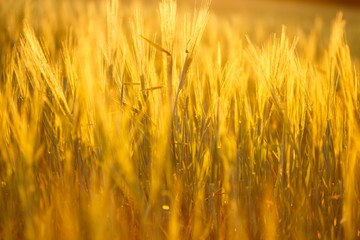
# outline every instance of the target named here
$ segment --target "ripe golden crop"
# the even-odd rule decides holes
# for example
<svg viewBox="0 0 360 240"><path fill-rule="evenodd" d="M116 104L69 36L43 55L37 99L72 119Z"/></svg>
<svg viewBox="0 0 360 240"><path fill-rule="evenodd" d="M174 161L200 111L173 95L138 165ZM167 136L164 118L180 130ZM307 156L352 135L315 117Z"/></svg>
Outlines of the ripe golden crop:
<svg viewBox="0 0 360 240"><path fill-rule="evenodd" d="M277 32L263 38L268 29L261 25L245 34L246 23L219 13L212 13L210 2L204 1L190 11L174 0L161 0L158 4L138 5L115 0L95 1L18 0L0 1L0 239L316 239L353 239L360 236L360 164L360 110L359 69L350 50L357 48L348 45L345 20L340 12L334 20L326 42L319 18L306 32L276 22ZM355 40L355 28L348 33Z"/></svg>

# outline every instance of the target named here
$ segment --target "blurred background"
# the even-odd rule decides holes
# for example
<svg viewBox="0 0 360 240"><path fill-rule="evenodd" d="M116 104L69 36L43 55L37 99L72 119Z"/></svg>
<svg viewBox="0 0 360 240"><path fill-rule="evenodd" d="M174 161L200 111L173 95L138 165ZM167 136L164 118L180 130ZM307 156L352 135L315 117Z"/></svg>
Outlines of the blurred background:
<svg viewBox="0 0 360 240"><path fill-rule="evenodd" d="M271 37L273 33L280 33L283 25L287 26L288 37L300 39L298 45L300 49L316 39L316 44L320 52L327 48L330 37L332 23L338 13L342 11L346 24L346 39L349 44L352 56L356 59L360 59L360 0L238 0L212 0L210 24L217 25L217 28L207 27L205 36L215 34L220 37L227 34L230 28L236 30L236 37L246 40L245 36L249 36L254 43L260 44ZM61 42L68 28L74 28L80 22L79 16L85 15L80 13L87 12L88 19L93 19L93 15L103 18L106 12L106 0L64 0L60 1L48 0L17 0L9 1L0 1L0 55L2 46L9 44L13 45L17 40L22 27L23 20L25 16L29 17L37 33L49 42L51 37L55 35L54 48L61 46ZM122 8L121 13L124 17L124 23L134 14L134 5L141 5L142 13L145 19L154 20L159 20L159 10L158 5L161 0L120 0ZM194 6L199 6L203 0L178 0L179 17L185 12L193 12ZM56 2L58 13L54 14L48 9ZM153 33L158 33L160 29L152 29ZM54 27L49 28L52 22ZM180 24L182 18L178 18ZM213 31L219 29L218 33Z"/></svg>
<svg viewBox="0 0 360 240"><path fill-rule="evenodd" d="M346 39L349 44L352 55L356 60L360 58L360 27L360 0L211 0L211 14L216 17L216 21L210 21L209 24L223 24L224 27L229 26L237 28L240 35L248 35L252 41L259 44L270 37L272 33L280 33L283 24L287 27L288 36L298 37L301 41L299 43L300 47L308 43L305 39L316 37L318 46L326 50L331 31L332 23L338 13L343 13L343 17L346 22ZM149 15L154 14L153 5L159 3L159 0L121 0L125 3L134 4L134 2L147 6L149 10ZM189 12L203 0L182 0L178 2L179 8ZM219 23L219 19L224 22Z"/></svg>
<svg viewBox="0 0 360 240"><path fill-rule="evenodd" d="M346 23L346 38L349 44L353 57L359 60L360 54L360 44L358 44L360 40L360 0L266 0L212 0L212 13L229 20L231 24L237 24L240 29L243 28L244 32L250 36L253 41L260 43L273 32L280 32L282 25L287 25L289 36L293 35L302 38L310 37L315 34L319 40L318 44L326 48L330 34L332 23L337 13L342 12ZM306 44L306 41L299 44Z"/></svg>

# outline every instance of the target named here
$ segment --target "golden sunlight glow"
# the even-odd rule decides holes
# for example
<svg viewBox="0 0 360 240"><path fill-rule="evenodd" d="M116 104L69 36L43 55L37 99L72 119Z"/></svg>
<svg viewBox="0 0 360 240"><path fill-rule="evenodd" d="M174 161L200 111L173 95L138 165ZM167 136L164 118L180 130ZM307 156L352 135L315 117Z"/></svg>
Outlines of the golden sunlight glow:
<svg viewBox="0 0 360 240"><path fill-rule="evenodd" d="M360 5L357 1L243 0L183 0L2 0L0 4L0 239L337 239L354 239L360 236L360 44Z"/></svg>

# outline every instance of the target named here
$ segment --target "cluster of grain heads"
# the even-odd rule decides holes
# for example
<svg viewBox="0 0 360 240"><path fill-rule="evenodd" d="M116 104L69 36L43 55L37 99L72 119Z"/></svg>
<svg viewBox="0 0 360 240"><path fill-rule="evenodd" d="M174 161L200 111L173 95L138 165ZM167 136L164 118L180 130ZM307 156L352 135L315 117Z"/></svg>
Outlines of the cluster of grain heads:
<svg viewBox="0 0 360 240"><path fill-rule="evenodd" d="M328 68L326 72L329 81L328 100L329 109L328 116L328 123L324 151L328 171L327 178L329 183L338 177L342 174L342 178L337 180L342 182L343 190L342 194L343 200L341 225L343 225L345 233L345 237L349 239L354 238L358 233L357 225L359 227L360 215L358 197L357 190L358 192L359 164L358 165L359 154L358 147L360 134L359 129L358 87L359 81L359 76L352 61L349 48L345 39L345 22L342 17L342 13L339 13L334 22L326 61ZM330 167L339 164L343 173L336 173ZM343 114L339 114L340 109L343 109Z"/></svg>
<svg viewBox="0 0 360 240"><path fill-rule="evenodd" d="M348 47L343 40L343 21L340 15L335 21L329 49L329 54L325 54L324 61L320 66L303 64L295 53L295 44L290 45L283 32L282 36L261 49L257 49L251 44L247 55L252 64L256 78L256 97L255 106L251 106L250 120L255 129L251 146L256 149L251 151L254 155L250 159L250 170L256 177L265 173L263 180L258 183L250 174L248 178L250 187L254 184L256 189L266 186L274 198L271 203L278 207L279 229L284 235L290 227L296 232L308 234L316 231L320 236L339 237L343 234L343 227L338 225L342 219L346 227L345 234L356 233L348 226L355 226L351 219L356 216L350 216L350 209L348 209L349 218L345 217L339 207L344 189L351 189L349 195L354 194L354 184L355 175L348 174L344 180L341 175L340 169L343 164L353 164L351 169L356 169L356 164L350 159L355 159L357 154L354 148L348 158L344 150L344 145L356 143L351 136L357 136L357 121L350 122L353 116L358 114L352 104L357 102L356 97L357 76L353 69ZM256 205L249 205L249 221L253 218L251 213L257 209ZM304 218L303 212L296 213L296 209L304 209L309 216ZM249 194L249 204L254 196L259 195L255 191ZM345 188L342 182L346 181L349 185ZM250 229L251 233L256 234L256 229ZM256 226L256 218L251 225ZM355 199L349 196L344 199ZM351 205L351 200L345 206ZM325 226L331 226L329 231ZM334 132L333 127L339 128ZM350 138L344 140L345 135ZM336 144L342 145L336 148ZM346 129L350 127L351 131Z"/></svg>
<svg viewBox="0 0 360 240"><path fill-rule="evenodd" d="M38 91L46 89L49 94L48 98L46 102L51 105L54 109L58 109L65 118L70 118L70 110L65 99L62 89L62 85L57 78L55 70L49 63L48 57L46 57L46 53L41 46L30 27L25 23L25 26L23 30L23 38L20 39L21 50L20 51L20 56L28 72L29 77L31 82L31 86ZM52 100L54 100L56 104L51 104ZM44 85L40 84L44 82ZM37 78L42 78L40 80ZM46 81L41 80L43 79Z"/></svg>
<svg viewBox="0 0 360 240"><path fill-rule="evenodd" d="M1 45L0 95L0 238L129 239L211 239L352 238L358 235L360 222L359 189L359 73L353 63L344 33L345 24L340 13L334 22L328 50L320 57L317 39L309 40L312 44L304 49L297 47L298 39L290 40L285 27L260 47L248 40L243 43L236 28L214 16L209 31L205 31L209 15L209 1L192 15L183 15L175 0L160 0L160 26L141 9L133 10L128 24L127 7L118 0L66 2L61 4L48 0L45 9L54 14L58 6L72 6L69 16L55 15L49 23L39 17L37 25L28 19L19 30L21 37L17 40L14 34L9 34L14 40L14 44ZM62 27L53 23L66 19L75 24L61 35ZM26 5L24 12L34 12L33 5ZM53 42L55 31L62 36ZM161 41L157 40L156 32L161 33Z"/></svg>

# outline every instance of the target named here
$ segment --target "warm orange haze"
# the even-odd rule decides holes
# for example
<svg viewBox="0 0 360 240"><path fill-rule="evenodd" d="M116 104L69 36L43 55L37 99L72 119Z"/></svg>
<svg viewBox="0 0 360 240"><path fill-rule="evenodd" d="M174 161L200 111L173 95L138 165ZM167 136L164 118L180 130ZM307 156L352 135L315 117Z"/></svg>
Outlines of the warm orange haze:
<svg viewBox="0 0 360 240"><path fill-rule="evenodd" d="M0 239L355 239L360 237L360 91L359 87L360 31L360 8L352 2L320 1L196 1L154 0L146 1L95 0L18 0L0 2Z"/></svg>

